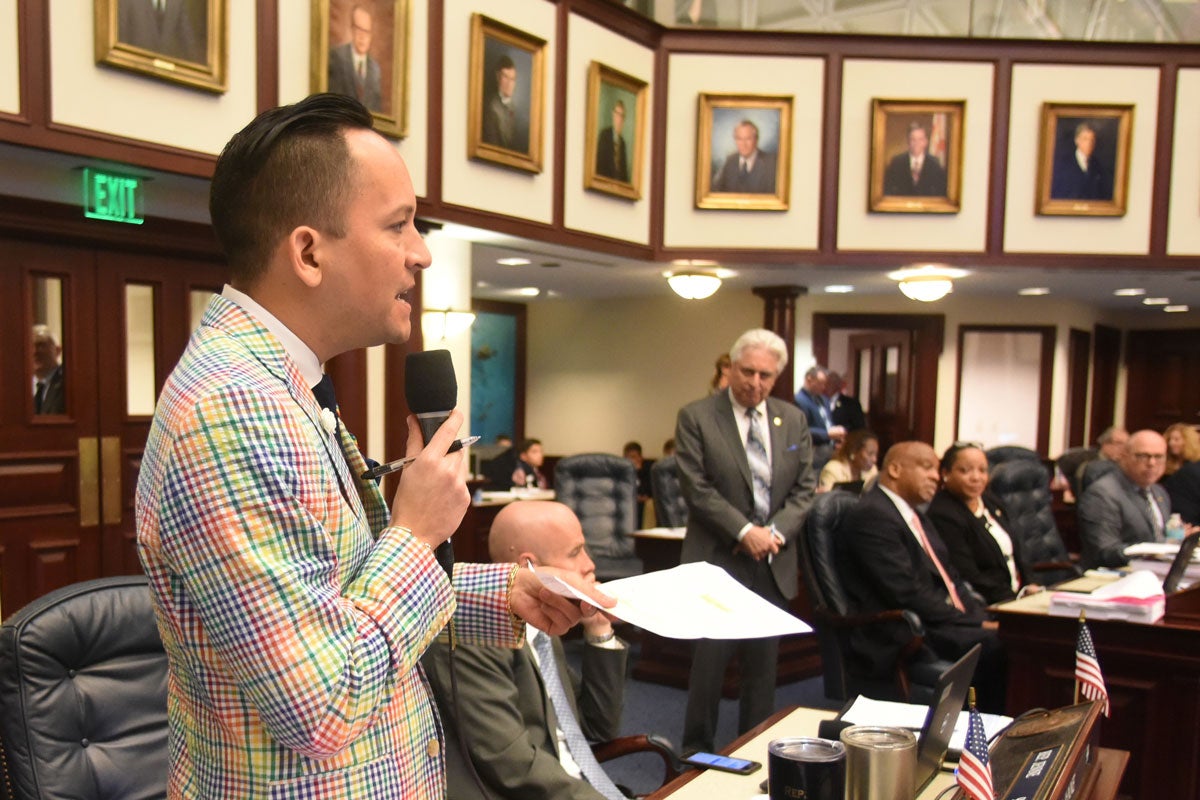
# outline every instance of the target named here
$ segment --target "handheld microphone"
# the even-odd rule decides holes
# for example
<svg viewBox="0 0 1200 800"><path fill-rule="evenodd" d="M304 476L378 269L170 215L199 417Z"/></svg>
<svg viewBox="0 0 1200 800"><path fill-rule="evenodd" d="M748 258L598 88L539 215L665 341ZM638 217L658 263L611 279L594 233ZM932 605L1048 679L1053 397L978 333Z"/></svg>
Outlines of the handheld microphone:
<svg viewBox="0 0 1200 800"><path fill-rule="evenodd" d="M445 349L410 353L406 356L405 373L405 395L408 406L416 416L422 433L423 441L427 444L436 431L446 420L457 403L457 383L450 352ZM453 572L454 556L451 542L449 538L435 549L435 558L450 576Z"/></svg>

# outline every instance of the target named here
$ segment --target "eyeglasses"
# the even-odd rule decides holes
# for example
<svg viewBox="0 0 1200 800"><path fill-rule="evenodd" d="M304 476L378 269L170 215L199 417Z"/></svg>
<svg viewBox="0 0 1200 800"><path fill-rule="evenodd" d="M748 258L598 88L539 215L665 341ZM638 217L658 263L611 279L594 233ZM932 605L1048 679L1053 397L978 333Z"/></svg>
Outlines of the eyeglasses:
<svg viewBox="0 0 1200 800"><path fill-rule="evenodd" d="M1167 455L1159 453L1132 453L1134 459L1140 463L1146 464L1151 463L1155 463L1165 461Z"/></svg>

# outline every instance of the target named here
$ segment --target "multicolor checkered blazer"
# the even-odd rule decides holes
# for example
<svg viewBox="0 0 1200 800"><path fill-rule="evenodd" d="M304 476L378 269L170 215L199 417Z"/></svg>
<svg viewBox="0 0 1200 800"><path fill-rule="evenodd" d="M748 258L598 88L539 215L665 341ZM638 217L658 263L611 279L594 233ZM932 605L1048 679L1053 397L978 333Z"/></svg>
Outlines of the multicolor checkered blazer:
<svg viewBox="0 0 1200 800"><path fill-rule="evenodd" d="M319 407L297 368L277 339L236 304L216 296L161 394L142 462L136 501L139 554L154 591L158 625L169 659L170 772L167 791L171 798L443 798L445 790L441 727L417 658L453 615L458 640L516 647L524 630L507 612L506 587L511 565L458 565L452 585L429 551L406 530L389 526L389 510L375 482L358 480L365 466L353 437L340 425L341 441L322 426Z"/></svg>

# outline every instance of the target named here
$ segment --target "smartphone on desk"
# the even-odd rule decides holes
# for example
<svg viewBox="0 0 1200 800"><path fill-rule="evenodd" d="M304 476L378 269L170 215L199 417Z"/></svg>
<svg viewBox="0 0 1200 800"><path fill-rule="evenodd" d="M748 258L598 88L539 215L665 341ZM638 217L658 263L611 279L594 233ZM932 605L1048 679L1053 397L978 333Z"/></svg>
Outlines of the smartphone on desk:
<svg viewBox="0 0 1200 800"><path fill-rule="evenodd" d="M760 769L762 765L758 762L711 753L698 751L682 758L682 762L699 768L711 769L744 775L750 774Z"/></svg>

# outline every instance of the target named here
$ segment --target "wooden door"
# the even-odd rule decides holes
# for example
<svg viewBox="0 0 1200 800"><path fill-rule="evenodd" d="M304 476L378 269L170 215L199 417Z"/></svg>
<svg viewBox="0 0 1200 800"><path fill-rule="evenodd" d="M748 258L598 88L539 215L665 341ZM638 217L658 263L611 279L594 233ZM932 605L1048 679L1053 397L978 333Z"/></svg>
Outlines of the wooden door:
<svg viewBox="0 0 1200 800"><path fill-rule="evenodd" d="M34 598L61 586L90 578L140 572L136 552L133 501L141 455L158 391L180 353L208 295L221 287L222 272L212 264L76 247L0 241L0 301L9 311L0 320L4 341L17 343L0 362L0 410L0 614L9 615ZM61 346L62 405L37 414L34 343L48 332L33 326L44 325Z"/></svg>
<svg viewBox="0 0 1200 800"><path fill-rule="evenodd" d="M880 330L850 335L849 339L850 359L854 366L858 393L868 420L868 425L880 439L880 452L884 452L896 442L914 438L912 390L912 333L906 330Z"/></svg>

